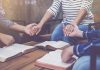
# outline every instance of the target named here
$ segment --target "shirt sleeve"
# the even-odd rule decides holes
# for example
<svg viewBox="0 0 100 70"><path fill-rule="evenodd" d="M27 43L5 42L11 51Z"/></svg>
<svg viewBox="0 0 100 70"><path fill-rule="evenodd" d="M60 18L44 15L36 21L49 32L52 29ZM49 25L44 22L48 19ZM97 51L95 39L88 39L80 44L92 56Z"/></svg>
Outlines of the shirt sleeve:
<svg viewBox="0 0 100 70"><path fill-rule="evenodd" d="M84 44L79 44L75 46L74 45L73 51L76 56L81 57L81 56L89 54L89 48L93 46L93 42L89 42Z"/></svg>
<svg viewBox="0 0 100 70"><path fill-rule="evenodd" d="M6 27L9 28L12 24L13 26L14 22L10 20L8 20L8 19L4 17L5 16L0 13L0 26Z"/></svg>
<svg viewBox="0 0 100 70"><path fill-rule="evenodd" d="M55 16L56 16L59 11L59 10L61 6L61 0L53 0L53 2L51 6L48 10L50 12Z"/></svg>
<svg viewBox="0 0 100 70"><path fill-rule="evenodd" d="M94 30L83 32L83 37L89 40L92 39L100 38L100 30L98 29L99 30Z"/></svg>
<svg viewBox="0 0 100 70"><path fill-rule="evenodd" d="M81 8L85 8L88 12L89 11L93 8L92 7L93 0L82 0L82 3Z"/></svg>

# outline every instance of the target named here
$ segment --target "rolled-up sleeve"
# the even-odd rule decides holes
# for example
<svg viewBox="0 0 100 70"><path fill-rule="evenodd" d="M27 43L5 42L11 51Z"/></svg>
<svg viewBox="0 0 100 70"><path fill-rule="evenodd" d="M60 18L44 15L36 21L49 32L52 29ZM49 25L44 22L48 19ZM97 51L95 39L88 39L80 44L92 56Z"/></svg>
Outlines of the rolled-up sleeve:
<svg viewBox="0 0 100 70"><path fill-rule="evenodd" d="M93 43L94 42L90 42L83 44L79 44L75 46L74 47L73 51L76 56L81 57L81 56L89 54L89 48L92 47Z"/></svg>
<svg viewBox="0 0 100 70"><path fill-rule="evenodd" d="M96 39L96 38L100 38L100 30L98 29L99 30L94 30L83 32L83 38L85 38L89 40Z"/></svg>
<svg viewBox="0 0 100 70"><path fill-rule="evenodd" d="M92 9L92 6L93 0L82 0L82 3L81 8L84 8L88 11Z"/></svg>
<svg viewBox="0 0 100 70"><path fill-rule="evenodd" d="M7 18L4 17L4 15L0 14L0 26L6 27L10 28L9 27L15 23L13 22L12 21L7 19Z"/></svg>
<svg viewBox="0 0 100 70"><path fill-rule="evenodd" d="M61 0L53 0L53 4L51 6L47 11L48 11L54 15L55 17L59 11L61 4Z"/></svg>

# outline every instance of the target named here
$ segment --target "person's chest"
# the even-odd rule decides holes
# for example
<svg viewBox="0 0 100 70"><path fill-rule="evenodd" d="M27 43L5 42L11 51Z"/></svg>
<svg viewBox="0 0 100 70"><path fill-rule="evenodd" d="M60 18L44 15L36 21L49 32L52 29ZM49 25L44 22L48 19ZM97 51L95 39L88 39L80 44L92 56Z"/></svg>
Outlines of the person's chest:
<svg viewBox="0 0 100 70"><path fill-rule="evenodd" d="M62 6L62 10L63 10L76 9L78 9L79 10L82 4L82 0L62 0L61 2Z"/></svg>
<svg viewBox="0 0 100 70"><path fill-rule="evenodd" d="M82 4L82 0L61 0L62 6L63 7L68 6L72 7L70 6L80 6Z"/></svg>

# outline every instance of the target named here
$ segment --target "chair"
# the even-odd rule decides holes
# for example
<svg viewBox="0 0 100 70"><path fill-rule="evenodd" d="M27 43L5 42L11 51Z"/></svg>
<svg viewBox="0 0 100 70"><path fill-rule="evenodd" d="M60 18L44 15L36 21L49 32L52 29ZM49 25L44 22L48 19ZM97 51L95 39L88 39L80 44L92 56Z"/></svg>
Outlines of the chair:
<svg viewBox="0 0 100 70"><path fill-rule="evenodd" d="M99 54L100 56L100 43L98 44L96 44L92 46L90 52L91 50L90 63L90 70L96 70L96 58ZM95 22L97 23L91 24L89 25L91 29L100 29L100 22Z"/></svg>
<svg viewBox="0 0 100 70"><path fill-rule="evenodd" d="M96 58L99 54L100 56L100 43L96 44L92 46L90 52L91 50L90 62L90 70L96 70Z"/></svg>

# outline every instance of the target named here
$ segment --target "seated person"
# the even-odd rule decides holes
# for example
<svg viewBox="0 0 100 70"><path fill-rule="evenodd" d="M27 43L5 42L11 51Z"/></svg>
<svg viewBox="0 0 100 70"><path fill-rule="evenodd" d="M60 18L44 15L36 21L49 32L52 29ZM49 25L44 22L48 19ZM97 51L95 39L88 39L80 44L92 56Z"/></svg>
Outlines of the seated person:
<svg viewBox="0 0 100 70"><path fill-rule="evenodd" d="M20 25L12 21L11 21L4 17L4 16L1 12L0 15L0 26L7 28L8 28L18 31L25 33L31 36L34 35L32 29L32 28L34 24L30 24L26 26ZM15 40L13 36L2 33L0 33L0 41L4 43L5 45L9 45L13 43ZM2 31L3 31L3 30L2 29Z"/></svg>
<svg viewBox="0 0 100 70"><path fill-rule="evenodd" d="M86 55L92 54L89 52L90 47L93 47L91 46L97 43L100 43L100 30L99 29L97 30L86 31L86 32L79 30L77 26L73 29L75 30L72 32L67 33L67 36L74 37L81 37L89 39L88 40L88 42L83 44L79 44L69 47L67 47L67 48L63 50L62 55L61 54L62 60L63 62L67 62L69 59L70 61L70 59L72 56L74 54L79 57ZM99 67L99 69L100 69L100 68Z"/></svg>
<svg viewBox="0 0 100 70"><path fill-rule="evenodd" d="M30 24L26 26L20 25L7 19L3 16L2 15L1 13L0 16L0 26L1 26L12 29L18 31L25 33L31 36L33 35L32 31L33 33L32 29L32 26L35 24ZM13 36L2 33L0 33L0 41L4 43L6 45L12 44L15 40Z"/></svg>
<svg viewBox="0 0 100 70"><path fill-rule="evenodd" d="M22 32L30 36L33 36L34 35L34 31L32 29L33 25L34 25L36 24L31 24L24 26L16 23L12 21L11 21L5 17L4 16L5 13L2 7L2 0L0 0L0 26L8 29L11 29ZM13 37L12 33L11 35L7 33L2 33L1 31L5 31L1 29L0 33L0 41L6 45L10 45L11 44L15 41L15 37Z"/></svg>

